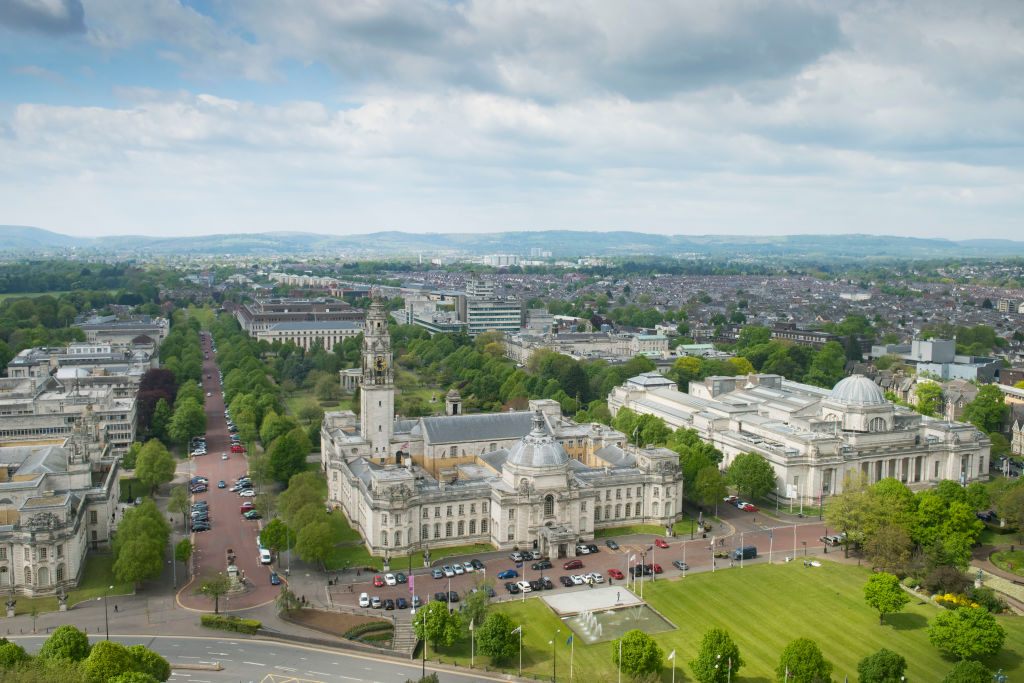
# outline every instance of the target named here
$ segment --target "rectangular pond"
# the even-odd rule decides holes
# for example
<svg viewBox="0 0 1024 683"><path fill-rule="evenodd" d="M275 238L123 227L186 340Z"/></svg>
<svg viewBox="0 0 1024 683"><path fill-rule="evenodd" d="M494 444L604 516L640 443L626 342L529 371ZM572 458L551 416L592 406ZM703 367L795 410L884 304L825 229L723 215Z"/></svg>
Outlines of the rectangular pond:
<svg viewBox="0 0 1024 683"><path fill-rule="evenodd" d="M568 626L577 637L587 644L605 642L617 639L630 630L639 629L647 633L656 633L674 630L674 625L645 604L583 612L571 616L562 617L562 621Z"/></svg>

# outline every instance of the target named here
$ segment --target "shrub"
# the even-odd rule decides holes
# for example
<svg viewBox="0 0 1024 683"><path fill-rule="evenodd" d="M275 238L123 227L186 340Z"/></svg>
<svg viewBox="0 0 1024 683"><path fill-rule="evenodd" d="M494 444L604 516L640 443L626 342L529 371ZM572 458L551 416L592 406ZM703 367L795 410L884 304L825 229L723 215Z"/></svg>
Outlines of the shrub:
<svg viewBox="0 0 1024 683"><path fill-rule="evenodd" d="M347 630L344 634L346 637L353 638L358 637L365 633L384 630L393 631L393 623L388 621L379 620L356 625Z"/></svg>
<svg viewBox="0 0 1024 683"><path fill-rule="evenodd" d="M939 605L949 609L955 609L959 607L979 607L978 603L974 602L964 594L955 594L947 593L947 594L936 596L935 600Z"/></svg>
<svg viewBox="0 0 1024 683"><path fill-rule="evenodd" d="M933 594L963 594L971 584L970 579L962 572L954 567L940 566L929 572L923 583L926 589Z"/></svg>
<svg viewBox="0 0 1024 683"><path fill-rule="evenodd" d="M207 614L201 617L201 625L208 628L251 634L255 634L262 624L258 621L249 619L242 619L234 616L216 615Z"/></svg>
<svg viewBox="0 0 1024 683"><path fill-rule="evenodd" d="M980 588L970 587L967 592L967 596L976 603L986 608L990 612L994 614L1000 614L1008 611L1008 607L1005 601L1000 598L993 589L985 587Z"/></svg>
<svg viewBox="0 0 1024 683"><path fill-rule="evenodd" d="M393 635L391 631L386 632L376 633L371 633L366 635L361 638L361 640L374 642L381 641L388 641L392 639Z"/></svg>

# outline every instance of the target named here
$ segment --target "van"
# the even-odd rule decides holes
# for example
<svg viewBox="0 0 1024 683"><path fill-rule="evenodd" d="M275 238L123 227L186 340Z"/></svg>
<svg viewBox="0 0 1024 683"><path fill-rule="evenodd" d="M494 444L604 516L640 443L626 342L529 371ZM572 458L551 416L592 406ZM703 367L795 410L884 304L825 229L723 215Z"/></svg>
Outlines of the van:
<svg viewBox="0 0 1024 683"><path fill-rule="evenodd" d="M754 546L744 546L733 552L732 557L735 560L744 560L756 558L757 554L757 548Z"/></svg>
<svg viewBox="0 0 1024 683"><path fill-rule="evenodd" d="M262 547L259 551L259 555L261 564L270 564L272 561L272 557L270 551Z"/></svg>

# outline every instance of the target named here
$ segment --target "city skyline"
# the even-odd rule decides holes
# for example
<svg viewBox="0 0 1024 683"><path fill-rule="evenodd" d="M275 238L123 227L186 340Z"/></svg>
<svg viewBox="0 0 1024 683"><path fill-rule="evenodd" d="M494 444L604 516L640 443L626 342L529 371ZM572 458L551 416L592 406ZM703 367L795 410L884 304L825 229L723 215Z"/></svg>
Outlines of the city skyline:
<svg viewBox="0 0 1024 683"><path fill-rule="evenodd" d="M13 0L0 9L0 151L7 161L0 184L1 223L30 225L70 235L188 235L289 230L319 233L448 232L565 229L681 234L875 234L954 238L1016 238L1024 205L1024 175L1020 158L1024 57L1012 46L1024 43L1024 6L1009 2L965 6L948 3L664 3L639 7L609 3L513 5L492 2L248 3L243 7L206 1L92 2L88 0Z"/></svg>

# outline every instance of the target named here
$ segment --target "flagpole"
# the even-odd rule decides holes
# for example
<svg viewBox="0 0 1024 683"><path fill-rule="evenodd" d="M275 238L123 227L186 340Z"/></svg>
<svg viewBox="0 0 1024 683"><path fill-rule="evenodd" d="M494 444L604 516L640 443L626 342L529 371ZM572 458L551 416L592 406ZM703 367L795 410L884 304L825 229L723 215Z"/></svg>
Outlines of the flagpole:
<svg viewBox="0 0 1024 683"><path fill-rule="evenodd" d="M570 677L569 679L571 683L573 675L574 646L574 639L571 635L569 640L571 649L570 660Z"/></svg>
<svg viewBox="0 0 1024 683"><path fill-rule="evenodd" d="M770 539L769 563L770 565L772 562L773 540L773 529L769 529Z"/></svg>
<svg viewBox="0 0 1024 683"><path fill-rule="evenodd" d="M471 634L471 669L474 668L474 664L475 660L474 657L475 651L474 624L474 620L471 619L471 622L469 626L469 630Z"/></svg>
<svg viewBox="0 0 1024 683"><path fill-rule="evenodd" d="M622 649L622 638L620 637L618 645L619 656L618 661L618 683L621 683L621 671Z"/></svg>
<svg viewBox="0 0 1024 683"><path fill-rule="evenodd" d="M519 631L520 636L519 641L520 648L519 649L519 677L522 678L522 626L520 626Z"/></svg>

